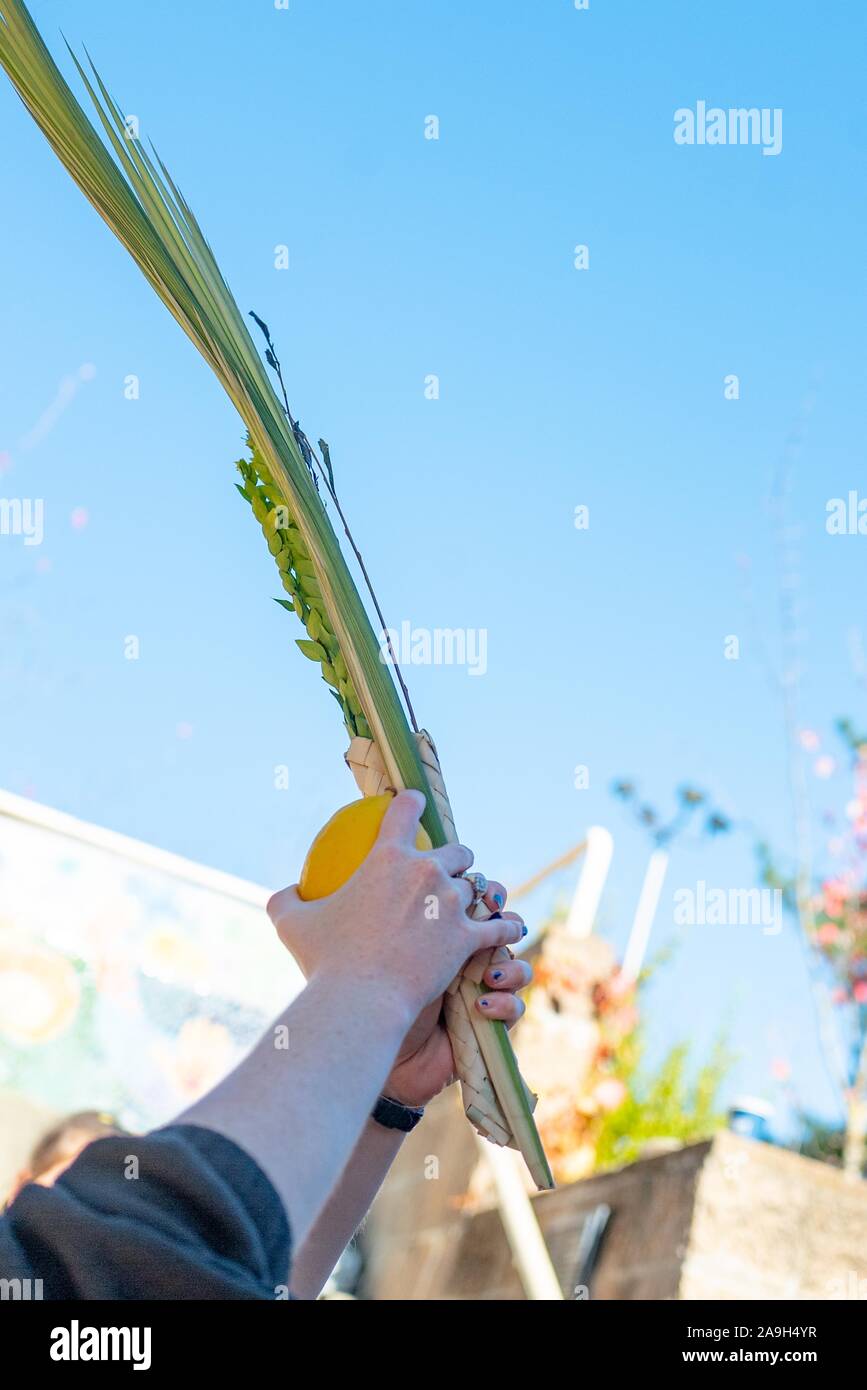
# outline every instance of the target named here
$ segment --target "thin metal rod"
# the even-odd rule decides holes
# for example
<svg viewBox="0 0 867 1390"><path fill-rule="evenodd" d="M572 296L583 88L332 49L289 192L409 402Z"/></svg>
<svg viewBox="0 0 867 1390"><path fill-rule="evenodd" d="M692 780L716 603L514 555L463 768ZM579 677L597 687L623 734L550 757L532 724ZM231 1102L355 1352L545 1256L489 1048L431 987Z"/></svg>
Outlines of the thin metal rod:
<svg viewBox="0 0 867 1390"><path fill-rule="evenodd" d="M547 865L514 889L509 893L510 903L532 891L549 876L567 867L582 855L587 847L587 840L582 840L581 842Z"/></svg>

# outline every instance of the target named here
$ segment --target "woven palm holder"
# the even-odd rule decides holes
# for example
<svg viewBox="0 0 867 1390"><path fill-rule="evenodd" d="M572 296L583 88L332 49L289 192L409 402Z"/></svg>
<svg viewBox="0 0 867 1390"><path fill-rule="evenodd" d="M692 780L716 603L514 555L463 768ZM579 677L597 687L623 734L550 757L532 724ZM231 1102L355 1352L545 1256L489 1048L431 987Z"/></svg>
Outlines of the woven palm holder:
<svg viewBox="0 0 867 1390"><path fill-rule="evenodd" d="M465 971L452 982L444 998L444 1017L460 1082L465 1113L480 1135L501 1146L518 1148L509 1123L500 1106L489 1077L484 1055L485 1046L491 1046L490 1021L479 1016L475 1004L484 972L492 962L510 959L506 947L494 947L487 958L474 958ZM368 738L354 737L344 757L363 796L372 796L395 791L375 742ZM458 838L435 747L429 734L422 729L416 736L422 761L449 842L457 844ZM473 908L472 917L484 921L493 914L482 900ZM523 1082L530 1109L535 1109L536 1097Z"/></svg>

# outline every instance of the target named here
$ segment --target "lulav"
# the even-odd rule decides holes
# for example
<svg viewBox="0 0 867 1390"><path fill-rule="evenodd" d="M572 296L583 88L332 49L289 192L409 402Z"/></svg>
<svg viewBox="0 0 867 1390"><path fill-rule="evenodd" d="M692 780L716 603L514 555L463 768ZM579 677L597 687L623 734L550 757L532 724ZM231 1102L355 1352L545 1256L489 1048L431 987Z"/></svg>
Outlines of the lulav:
<svg viewBox="0 0 867 1390"><path fill-rule="evenodd" d="M415 787L427 795L422 821L434 845L444 844L455 832L433 745L412 730L371 622L311 474L307 445L284 412L238 307L193 212L156 153L148 153L96 71L71 55L96 111L107 145L90 123L53 60L23 0L0 0L0 63L53 150L211 368L248 429L261 469L248 499L260 512L286 577L308 629L308 654L316 657L328 683L359 728L351 696L357 700L372 738L355 734L349 749L364 745L367 757L376 756L392 788ZM554 1184L532 1113L532 1106L503 1023L480 1019L471 1006L476 983L466 974L450 996L463 998L472 1034L465 1041L477 1073L493 1086L499 1110L540 1188ZM288 504L291 525L270 519L268 501ZM336 663L338 652L347 676Z"/></svg>

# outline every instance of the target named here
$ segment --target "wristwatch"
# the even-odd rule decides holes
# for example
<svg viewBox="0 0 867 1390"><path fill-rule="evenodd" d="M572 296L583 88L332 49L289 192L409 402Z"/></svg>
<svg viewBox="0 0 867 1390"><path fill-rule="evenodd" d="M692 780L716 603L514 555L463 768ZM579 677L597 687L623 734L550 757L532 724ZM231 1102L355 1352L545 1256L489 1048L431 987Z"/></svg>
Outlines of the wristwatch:
<svg viewBox="0 0 867 1390"><path fill-rule="evenodd" d="M380 1096L371 1114L371 1118L384 1127L407 1133L411 1132L423 1117L424 1113L424 1107L409 1107L387 1096Z"/></svg>

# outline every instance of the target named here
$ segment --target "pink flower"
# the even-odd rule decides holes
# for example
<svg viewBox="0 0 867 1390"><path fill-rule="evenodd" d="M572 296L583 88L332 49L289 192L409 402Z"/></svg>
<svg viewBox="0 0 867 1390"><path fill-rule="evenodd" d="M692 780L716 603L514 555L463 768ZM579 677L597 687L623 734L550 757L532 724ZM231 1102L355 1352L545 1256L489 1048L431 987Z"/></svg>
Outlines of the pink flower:
<svg viewBox="0 0 867 1390"><path fill-rule="evenodd" d="M867 1003L867 981L859 980L854 986L852 991L855 1001L859 1004L863 1004Z"/></svg>
<svg viewBox="0 0 867 1390"><path fill-rule="evenodd" d="M816 938L821 946L830 946L834 944L838 938L840 934L838 926L832 922L824 922L818 929L816 933Z"/></svg>
<svg viewBox="0 0 867 1390"><path fill-rule="evenodd" d="M831 997L833 1003L837 1006L841 1006L847 1003L849 997L847 992L845 989L838 987L833 990Z"/></svg>
<svg viewBox="0 0 867 1390"><path fill-rule="evenodd" d="M607 1078L597 1084L593 1092L593 1097L601 1109L605 1111L612 1111L617 1109L626 1098L627 1091L623 1082L616 1078Z"/></svg>

